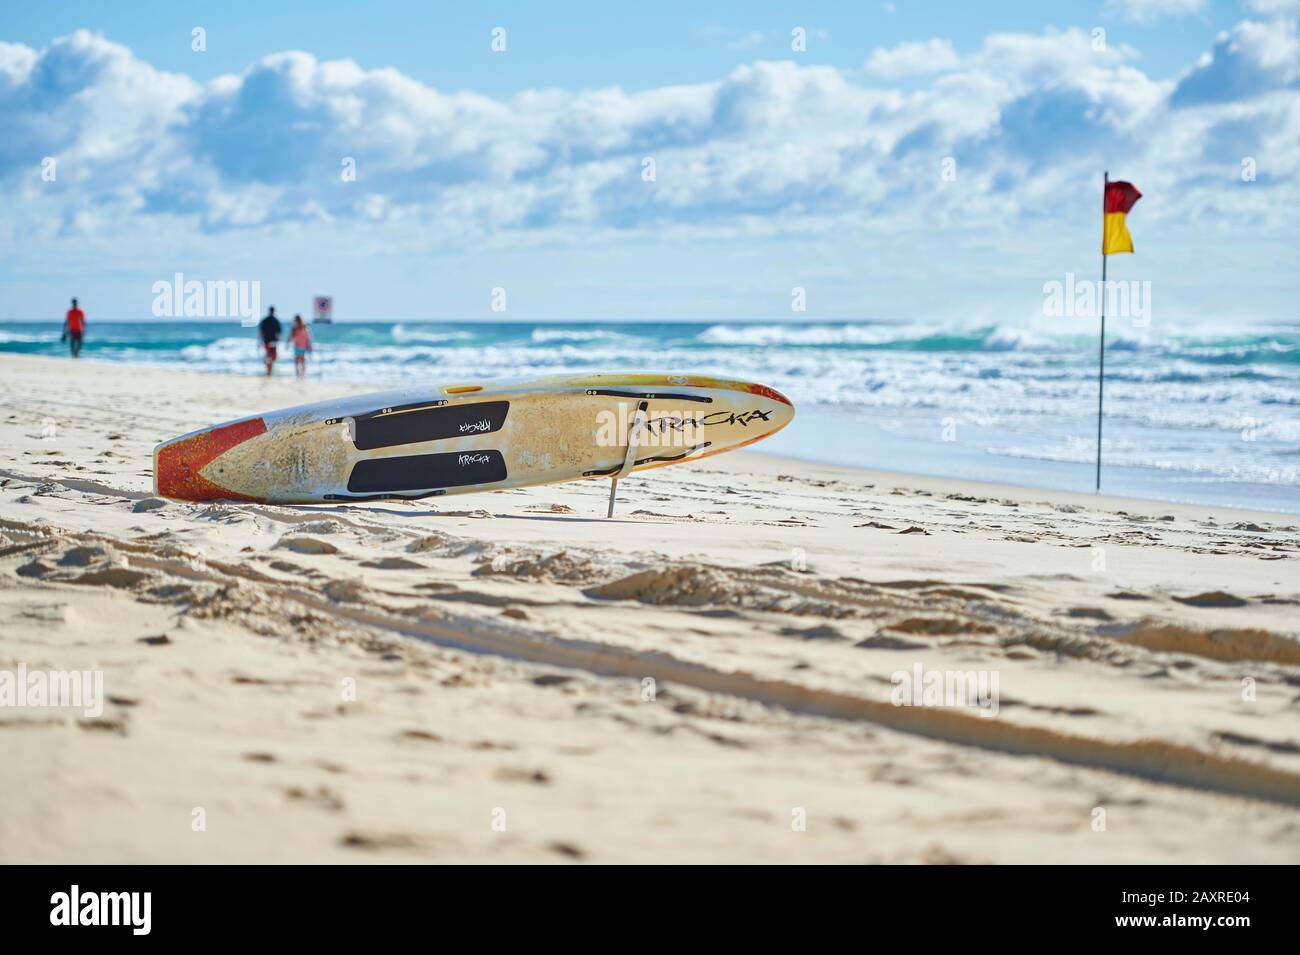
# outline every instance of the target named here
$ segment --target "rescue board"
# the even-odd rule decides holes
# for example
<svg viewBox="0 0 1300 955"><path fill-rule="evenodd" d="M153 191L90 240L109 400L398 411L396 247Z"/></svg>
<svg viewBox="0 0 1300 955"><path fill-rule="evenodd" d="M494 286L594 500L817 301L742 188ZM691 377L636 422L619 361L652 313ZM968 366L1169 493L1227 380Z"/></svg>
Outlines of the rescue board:
<svg viewBox="0 0 1300 955"><path fill-rule="evenodd" d="M795 415L791 402L772 387L726 378L662 374L589 374L489 383L416 388L329 400L238 419L165 441L154 450L155 492L163 497L192 501L218 500L294 504L422 498L598 478L620 479L630 473L696 460L752 444L783 429Z"/></svg>

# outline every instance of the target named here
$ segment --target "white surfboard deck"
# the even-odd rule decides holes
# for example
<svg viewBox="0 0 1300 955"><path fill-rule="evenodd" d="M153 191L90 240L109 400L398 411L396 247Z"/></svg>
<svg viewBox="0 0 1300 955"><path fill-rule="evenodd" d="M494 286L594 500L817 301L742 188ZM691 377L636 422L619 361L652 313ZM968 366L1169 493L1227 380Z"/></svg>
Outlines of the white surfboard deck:
<svg viewBox="0 0 1300 955"><path fill-rule="evenodd" d="M407 389L319 402L227 422L163 442L154 451L155 490L160 496L191 501L226 500L292 504L426 497L539 485L588 478L618 478L636 471L690 461L749 445L782 429L795 413L789 399L767 386L726 378L663 374L590 374Z"/></svg>

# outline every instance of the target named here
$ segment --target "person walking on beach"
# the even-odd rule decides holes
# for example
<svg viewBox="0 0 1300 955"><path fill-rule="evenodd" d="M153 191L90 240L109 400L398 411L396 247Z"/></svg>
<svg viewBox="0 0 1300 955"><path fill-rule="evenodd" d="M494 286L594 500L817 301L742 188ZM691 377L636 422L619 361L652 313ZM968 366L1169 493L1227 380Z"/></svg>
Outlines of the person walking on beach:
<svg viewBox="0 0 1300 955"><path fill-rule="evenodd" d="M78 358L82 347L85 325L85 316L83 311L79 308L77 298L72 298L71 307L66 314L62 340L69 341L71 357Z"/></svg>
<svg viewBox="0 0 1300 955"><path fill-rule="evenodd" d="M266 376L272 376L273 366L277 358L277 348L283 326L275 315L275 309L272 305L268 310L268 314L259 323L259 333L263 347L266 372Z"/></svg>
<svg viewBox="0 0 1300 955"><path fill-rule="evenodd" d="M297 376L300 380L305 378L307 353L312 352L312 341L310 331L300 315L294 315L294 323L289 335L289 339L293 346L295 368Z"/></svg>

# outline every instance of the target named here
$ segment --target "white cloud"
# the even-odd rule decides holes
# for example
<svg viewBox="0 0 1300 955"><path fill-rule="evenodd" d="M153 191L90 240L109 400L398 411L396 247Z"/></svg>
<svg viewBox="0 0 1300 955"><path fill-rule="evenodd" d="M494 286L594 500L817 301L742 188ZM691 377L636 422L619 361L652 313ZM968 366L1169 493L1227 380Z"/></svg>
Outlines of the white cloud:
<svg viewBox="0 0 1300 955"><path fill-rule="evenodd" d="M1233 189L1241 156L1254 156L1262 173L1250 198L1262 225L1282 224L1300 196L1300 46L1293 21L1239 24L1177 82L1152 80L1140 70L1137 52L1120 44L1096 51L1083 30L991 35L976 52L960 56L941 38L874 52L868 83L856 72L786 60L747 63L716 81L630 92L614 87L584 91L532 90L507 99L437 90L396 72L289 51L264 58L241 73L204 84L153 69L120 46L81 32L39 51L0 43L0 122L18 135L0 139L0 175L7 192L62 212L31 216L32 230L49 220L103 235L136 229L147 220L189 223L203 231L273 232L294 225L419 230L420 241L446 248L552 239L588 242L601 235L834 233L843 228L889 231L919 221L974 228L995 215L999 221L1075 214L1077 190L1107 166L1171 198L1162 207L1191 221ZM44 154L60 158L60 184L48 190L31 171ZM956 158L960 189L944 189L937 163ZM920 75L938 73L900 89L877 85L891 77ZM0 211L0 224L21 222L34 205ZM342 158L356 159L357 182L340 179ZM645 157L656 159L655 181L640 178Z"/></svg>
<svg viewBox="0 0 1300 955"><path fill-rule="evenodd" d="M938 38L920 42L903 42L894 47L874 50L865 66L866 70L875 75L890 78L947 71L960 66L960 59L949 40Z"/></svg>
<svg viewBox="0 0 1300 955"><path fill-rule="evenodd" d="M767 39L766 34L760 31L750 31L735 38L727 42L727 49L738 50L750 49L762 45Z"/></svg>
<svg viewBox="0 0 1300 955"><path fill-rule="evenodd" d="M1172 99L1174 105L1184 107L1195 104L1241 101L1279 89L1295 89L1300 79L1300 40L1295 19L1282 19L1266 22L1244 21L1219 35L1213 51L1182 76Z"/></svg>
<svg viewBox="0 0 1300 955"><path fill-rule="evenodd" d="M0 77L5 87L14 87L26 81L37 59L37 52L22 45L0 41Z"/></svg>
<svg viewBox="0 0 1300 955"><path fill-rule="evenodd" d="M1295 0L1247 0L1247 7L1258 13L1268 16L1276 15L1295 16L1300 13L1300 4Z"/></svg>
<svg viewBox="0 0 1300 955"><path fill-rule="evenodd" d="M1206 0L1109 0L1107 7L1115 11L1125 18L1135 22L1148 23L1165 17L1184 16L1200 12L1206 5Z"/></svg>
<svg viewBox="0 0 1300 955"><path fill-rule="evenodd" d="M160 174L163 167L175 161L170 131L183 122L182 107L196 95L200 87L186 77L161 72L135 58L128 49L85 31L78 31L38 53L19 44L0 44L0 123L6 130L0 146L0 175L21 156L51 156L59 160L58 175L67 183L112 179L129 182Z"/></svg>

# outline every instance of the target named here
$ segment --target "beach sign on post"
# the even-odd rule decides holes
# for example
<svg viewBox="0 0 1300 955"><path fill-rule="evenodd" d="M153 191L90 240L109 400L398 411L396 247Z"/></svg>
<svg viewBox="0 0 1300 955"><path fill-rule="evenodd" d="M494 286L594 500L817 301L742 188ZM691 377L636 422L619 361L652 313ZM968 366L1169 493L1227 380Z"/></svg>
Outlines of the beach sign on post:
<svg viewBox="0 0 1300 955"><path fill-rule="evenodd" d="M1102 420L1104 385L1105 313L1107 294L1106 264L1108 255L1122 253L1133 253L1134 249L1126 222L1126 215L1143 195L1131 183L1124 181L1109 181L1108 170L1104 173L1103 212L1102 275L1099 293L1100 311L1099 364L1095 492L1099 493L1100 489L1102 442Z"/></svg>
<svg viewBox="0 0 1300 955"><path fill-rule="evenodd" d="M332 322L332 297L328 296L317 296L313 298L313 323L328 324Z"/></svg>

